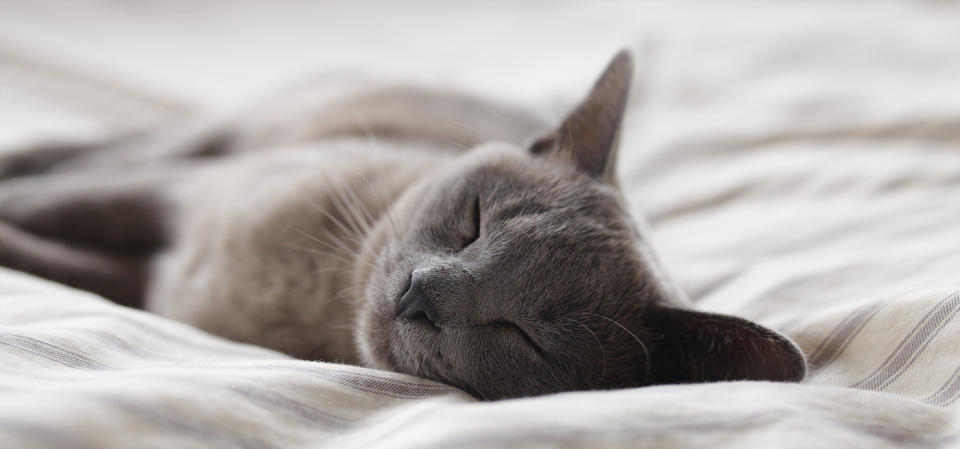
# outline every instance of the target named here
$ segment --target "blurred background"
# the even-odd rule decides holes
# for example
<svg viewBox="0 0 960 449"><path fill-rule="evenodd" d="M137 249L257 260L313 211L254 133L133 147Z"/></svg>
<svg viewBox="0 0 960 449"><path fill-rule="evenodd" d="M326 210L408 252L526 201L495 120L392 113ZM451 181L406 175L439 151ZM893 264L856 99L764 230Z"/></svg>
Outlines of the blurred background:
<svg viewBox="0 0 960 449"><path fill-rule="evenodd" d="M943 2L729 2L719 6L711 2L624 2L532 1L527 2L371 1L325 2L298 0L266 1L0 0L0 148L43 137L81 137L155 124L190 111L229 109L306 77L333 71L368 73L461 87L551 111L577 97L617 48L628 47L643 52L638 61L650 87L664 95L680 93L686 103L711 96L707 85L677 83L670 76L697 77L719 83L732 81L756 61L722 55L763 52L762 61L799 79L806 74L821 82L823 91L837 91L834 74L816 72L824 66L844 65L847 74L869 83L870 70L923 70L939 79L937 60L960 58L946 42L958 40L957 5ZM907 60L877 67L876 50L924 49L926 54L904 54ZM786 87L789 94L806 95L804 82ZM839 99L854 100L847 91Z"/></svg>
<svg viewBox="0 0 960 449"><path fill-rule="evenodd" d="M595 6L580 2L457 2L435 1L405 2L230 1L0 0L0 141L2 147L41 136L93 136L107 129L141 127L194 110L232 108L309 76L331 72L372 73L389 77L460 86L522 101L543 99L589 81L617 48L637 42L648 7L625 2Z"/></svg>

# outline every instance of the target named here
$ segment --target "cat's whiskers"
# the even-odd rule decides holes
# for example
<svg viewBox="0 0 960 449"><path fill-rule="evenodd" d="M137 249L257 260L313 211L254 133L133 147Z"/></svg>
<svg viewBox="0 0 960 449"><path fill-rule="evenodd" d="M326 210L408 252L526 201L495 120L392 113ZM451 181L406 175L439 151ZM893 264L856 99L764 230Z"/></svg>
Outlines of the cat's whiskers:
<svg viewBox="0 0 960 449"><path fill-rule="evenodd" d="M577 321L577 324L581 326L591 334L597 343L601 355L602 365L601 375L600 375L599 379L594 378L593 387L595 388L598 382L602 381L606 377L607 369L607 359L606 352L599 338L596 333L591 330L588 325L581 321Z"/></svg>
<svg viewBox="0 0 960 449"><path fill-rule="evenodd" d="M346 237L350 239L359 245L360 241L351 236L351 232L343 222L323 207L315 202L312 202L315 208L338 227L342 231Z"/></svg>
<svg viewBox="0 0 960 449"><path fill-rule="evenodd" d="M321 238L310 234L297 228L297 232L314 242L317 243L330 250L333 253L319 253L317 254L333 256L342 262L350 266L358 262L363 263L371 268L375 268L373 264L355 256L346 245L333 234L328 232L324 235L335 243L328 242Z"/></svg>
<svg viewBox="0 0 960 449"><path fill-rule="evenodd" d="M355 212L364 232L369 232L375 220L374 219L365 201L360 198L356 190L351 183L350 188L344 189L346 194L350 196L352 200L350 204L352 208ZM362 180L365 180L360 172L356 172L355 175Z"/></svg>
<svg viewBox="0 0 960 449"><path fill-rule="evenodd" d="M352 284L334 293L333 297L343 297L344 294L352 292L361 287L360 285L356 285ZM344 298L356 303L360 299L360 295L352 295Z"/></svg>
<svg viewBox="0 0 960 449"><path fill-rule="evenodd" d="M285 243L284 246L299 251L320 257L331 257L336 261L344 265L349 265L354 262L339 254L332 253L312 248L300 246L290 243ZM336 272L345 276L349 275L349 272L343 268L338 266L333 266L329 267L324 267L312 272L315 273Z"/></svg>
<svg viewBox="0 0 960 449"><path fill-rule="evenodd" d="M344 203L348 211L356 223L358 228L365 234L370 231L373 224L373 218L367 208L366 203L357 193L353 183L342 188L344 198L350 200Z"/></svg>
<svg viewBox="0 0 960 449"><path fill-rule="evenodd" d="M383 193L361 174L358 174L367 186L368 191L372 193L378 197L381 205L383 215L389 225L392 232L392 236L395 237L400 235L399 227L392 213L390 206L390 202L384 197Z"/></svg>
<svg viewBox="0 0 960 449"><path fill-rule="evenodd" d="M345 190L345 194L349 195L354 200L349 202L348 209L352 215L356 217L357 223L362 233L361 236L366 236L372 229L375 221L365 201L363 202L353 187ZM358 242L358 248L363 248L363 242Z"/></svg>
<svg viewBox="0 0 960 449"><path fill-rule="evenodd" d="M397 221L392 212L389 208L384 210L384 215L390 225L390 229L392 232L391 237L396 238L402 235Z"/></svg>
<svg viewBox="0 0 960 449"><path fill-rule="evenodd" d="M602 315L588 312L583 314L603 319L617 326L623 330L631 336L638 344L644 352L644 360L649 361L649 351L647 347L640 338L635 335L634 333L617 321ZM649 363L645 364L649 371Z"/></svg>
<svg viewBox="0 0 960 449"><path fill-rule="evenodd" d="M347 197L343 183L334 183L333 187L335 191L333 206L343 216L353 233L354 238L357 239L364 235L365 228L358 220L355 209L350 206L351 202Z"/></svg>
<svg viewBox="0 0 960 449"><path fill-rule="evenodd" d="M337 254L345 257L349 260L352 260L353 256L350 251L349 247L347 246L332 233L328 232L325 233L325 237L329 238L331 242L326 241L317 236L308 233L300 229L296 229L296 231L305 237L313 241L322 245L326 248L337 253Z"/></svg>
<svg viewBox="0 0 960 449"><path fill-rule="evenodd" d="M351 184L343 182L332 182L331 187L331 198L328 203L330 207L323 207L315 201L311 202L315 209L330 221L338 229L325 229L322 238L298 229L297 231L306 237L333 252L333 256L348 267L347 269L338 265L317 270L313 273L335 273L349 278L351 274L350 268L359 262L370 268L375 268L375 264L359 257L359 250L364 244L362 238L371 230L372 217L365 204L353 190L345 187ZM348 293L361 287L352 283L347 287L335 293L333 297L344 297ZM347 297L352 303L358 301L361 296L352 294ZM340 231L338 238L336 230Z"/></svg>
<svg viewBox="0 0 960 449"><path fill-rule="evenodd" d="M325 267L315 270L310 273L315 274L319 274L334 273L346 276L350 274L348 271L340 267L334 266Z"/></svg>
<svg viewBox="0 0 960 449"><path fill-rule="evenodd" d="M336 330L345 331L354 331L355 329L354 325L352 324L337 324L339 325L334 325L328 326L328 328Z"/></svg>
<svg viewBox="0 0 960 449"><path fill-rule="evenodd" d="M344 264L348 264L352 262L344 258L338 254L332 254L312 248L304 247L289 243L283 244L289 248L300 251L310 254L322 257L332 257Z"/></svg>
<svg viewBox="0 0 960 449"><path fill-rule="evenodd" d="M393 237L400 236L399 228L390 211L390 202L386 200L382 193L379 189L375 189L372 183L364 177L362 173L357 173L360 178L367 186L369 191L379 197L384 215L394 232ZM368 145L376 151L379 151L380 149L376 136L373 131L368 122L358 110L354 110L353 113L360 124L368 140ZM371 218L371 226L373 223L372 216Z"/></svg>
<svg viewBox="0 0 960 449"><path fill-rule="evenodd" d="M289 248L305 252L311 254L322 256L326 255L326 253L315 248L303 247L286 241L283 245Z"/></svg>

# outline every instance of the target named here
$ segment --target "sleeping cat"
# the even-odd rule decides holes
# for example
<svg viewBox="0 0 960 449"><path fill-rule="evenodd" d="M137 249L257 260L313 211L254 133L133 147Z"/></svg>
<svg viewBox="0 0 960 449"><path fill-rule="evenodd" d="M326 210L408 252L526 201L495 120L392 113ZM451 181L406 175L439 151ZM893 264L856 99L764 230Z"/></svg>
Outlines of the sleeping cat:
<svg viewBox="0 0 960 449"><path fill-rule="evenodd" d="M782 335L742 319L690 310L682 295L666 280L640 228L629 216L615 176L619 129L626 107L632 71L632 58L623 51L614 58L584 100L551 132L527 112L459 94L412 88L326 89L322 102L305 86L234 121L124 138L102 145L51 146L0 157L0 264L101 294L120 303L140 307L231 339L263 345L301 358L345 362L401 372L446 382L487 400L574 390L621 388L656 384L744 379L800 381L807 370L802 353Z"/></svg>

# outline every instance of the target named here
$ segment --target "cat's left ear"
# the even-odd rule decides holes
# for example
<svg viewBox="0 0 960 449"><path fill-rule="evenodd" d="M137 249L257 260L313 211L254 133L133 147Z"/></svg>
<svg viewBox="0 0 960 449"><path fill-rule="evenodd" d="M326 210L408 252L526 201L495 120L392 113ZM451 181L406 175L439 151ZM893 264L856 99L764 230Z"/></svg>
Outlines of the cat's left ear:
<svg viewBox="0 0 960 449"><path fill-rule="evenodd" d="M734 380L761 380L794 382L802 380L806 374L806 360L798 347L785 336L751 321L731 316L670 307L652 306L646 312L648 328L658 335L647 342L649 383L683 383Z"/></svg>
<svg viewBox="0 0 960 449"><path fill-rule="evenodd" d="M535 142L530 148L532 154L558 158L567 163L571 163L594 178L610 181L614 180L617 150L621 125L627 103L633 71L633 59L627 50L621 50L612 60L594 85L586 99L575 108L555 131Z"/></svg>

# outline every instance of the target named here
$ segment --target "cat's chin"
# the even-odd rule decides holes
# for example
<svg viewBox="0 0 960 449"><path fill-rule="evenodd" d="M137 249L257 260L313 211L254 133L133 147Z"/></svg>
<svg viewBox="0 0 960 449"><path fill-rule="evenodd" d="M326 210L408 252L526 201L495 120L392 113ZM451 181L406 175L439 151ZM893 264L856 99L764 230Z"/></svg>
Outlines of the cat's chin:
<svg viewBox="0 0 960 449"><path fill-rule="evenodd" d="M354 338L361 364L366 367L383 370L391 370L396 363L392 355L384 343L390 338L386 334L383 325L379 323L376 314L368 310L361 310L358 314Z"/></svg>
<svg viewBox="0 0 960 449"><path fill-rule="evenodd" d="M395 318L391 308L386 302L368 301L358 315L355 339L361 362L365 366L371 368L398 372L423 377L427 377L413 369L418 363L411 363L411 357L419 357L419 351L414 348L422 344L411 339L420 340L426 335L412 335L424 329L415 329L418 325Z"/></svg>
<svg viewBox="0 0 960 449"><path fill-rule="evenodd" d="M395 318L392 313L384 314L369 310L359 319L356 339L362 363L371 368L392 371L442 382L449 383L442 374L434 356L438 353L438 329L404 319Z"/></svg>

